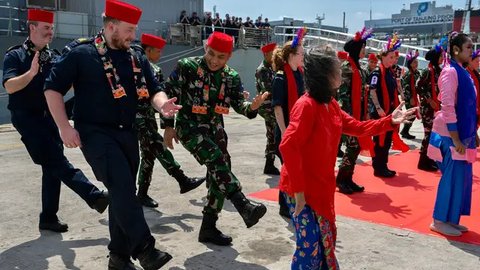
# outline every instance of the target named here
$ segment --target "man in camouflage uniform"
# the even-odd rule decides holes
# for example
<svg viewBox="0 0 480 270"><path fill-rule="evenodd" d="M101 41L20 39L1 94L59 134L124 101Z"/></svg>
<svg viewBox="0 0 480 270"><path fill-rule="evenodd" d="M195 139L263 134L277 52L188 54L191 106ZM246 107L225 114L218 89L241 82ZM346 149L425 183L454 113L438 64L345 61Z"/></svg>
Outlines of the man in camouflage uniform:
<svg viewBox="0 0 480 270"><path fill-rule="evenodd" d="M225 198L231 201L242 217L248 228L255 225L266 212L266 207L262 204L250 202L241 191L241 186L236 176L232 173L226 143L226 134L223 127L223 114L228 114L230 105L236 112L251 118L256 117L257 110L269 94L268 92L254 98L253 102L248 102L244 100L242 83L237 72L226 65L231 55L233 48L233 37L220 32L214 32L208 40L205 48L206 52L204 56L181 59L178 64L165 83L164 90L168 96L180 101L181 108L176 117L175 130L172 118L165 120L166 127L164 135L167 146L173 148L173 139L179 140L182 144L197 160L201 164L206 164L210 183L207 198L207 203L203 210L203 219L198 238L200 242L208 242L220 245L231 245L232 238L224 234L215 227L219 212L222 210Z"/></svg>
<svg viewBox="0 0 480 270"><path fill-rule="evenodd" d="M440 103L436 97L439 93L438 88L438 79L442 70L439 64L443 62L443 51L432 48L424 57L430 62L427 68L423 69L420 74L420 78L416 81L417 90L420 100L420 112L422 119L422 123L424 127L424 137L420 151L420 156L417 168L426 171L437 171L438 169L437 163L427 156L427 151L429 143L431 131L432 131L434 116L435 112L440 109ZM431 83L435 84L434 89Z"/></svg>
<svg viewBox="0 0 480 270"><path fill-rule="evenodd" d="M365 73L366 77L364 78L368 78L368 77L377 67L378 63L378 59L375 53L370 53L368 57L368 61L366 66L364 68Z"/></svg>
<svg viewBox="0 0 480 270"><path fill-rule="evenodd" d="M368 96L365 92L365 82L367 77L365 70L361 68L359 61L361 59L365 56L365 52L366 40L353 38L345 44L344 48L348 53L347 61L343 62L341 66L342 72L342 83L337 96L339 104L344 111L353 116L352 91L355 91L352 82L354 74L354 69L359 71L360 78L360 101L360 119L356 120L364 120L367 113L364 101ZM361 150L359 142L357 137L349 136L345 136L344 140L346 144L346 149L340 164L336 180L336 184L339 189L339 192L346 194L351 194L355 192L364 192L364 187L357 184L353 181L353 175L356 162Z"/></svg>
<svg viewBox="0 0 480 270"><path fill-rule="evenodd" d="M406 55L407 63L407 69L408 69L402 78L401 82L403 90L404 90L405 104L406 109L409 109L419 105L418 100L416 88L416 82L420 76L420 72L418 70L418 51L416 55L412 52ZM412 123L405 123L400 133L403 138L410 139L415 139L415 136L411 135L409 131L412 125ZM414 119L410 120L413 122Z"/></svg>
<svg viewBox="0 0 480 270"><path fill-rule="evenodd" d="M180 166L166 146L162 137L158 131L158 127L155 116L155 111L150 102L141 102L140 100L135 123L140 144L141 158L140 166L138 176L138 191L137 196L143 205L149 207L158 207L158 203L147 194L151 181L155 159L158 159L169 175L175 178L179 184L181 194L185 193L199 186L206 178L190 178L185 175ZM142 34L141 40L143 49L155 75L155 79L160 83L164 81L161 68L154 64L160 59L161 51L167 42L164 39L150 34Z"/></svg>
<svg viewBox="0 0 480 270"><path fill-rule="evenodd" d="M267 142L265 153L266 162L264 169L264 174L280 175L280 171L274 165L276 150L274 131L275 130L276 122L274 111L271 105L271 98L270 95L260 107L259 112L260 116L264 118L265 122ZM255 72L256 82L257 94L260 95L266 92L271 92L273 79L275 74L272 68L272 57L273 51L276 47L276 43L272 43L264 46L261 49L264 55L264 59Z"/></svg>

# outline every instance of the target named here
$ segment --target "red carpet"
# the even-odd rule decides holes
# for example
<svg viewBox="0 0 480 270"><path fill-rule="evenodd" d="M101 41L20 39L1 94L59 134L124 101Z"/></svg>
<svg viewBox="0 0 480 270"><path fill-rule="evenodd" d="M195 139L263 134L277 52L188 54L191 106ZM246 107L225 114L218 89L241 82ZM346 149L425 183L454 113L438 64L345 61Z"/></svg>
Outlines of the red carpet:
<svg viewBox="0 0 480 270"><path fill-rule="evenodd" d="M429 225L432 220L432 214L440 173L432 173L421 171L416 168L419 156L418 151L411 151L389 157L389 168L397 171L397 177L388 179L382 179L373 176L373 169L369 163L357 166L354 177L356 182L365 186L366 192L349 196L336 192L336 214L378 224L382 224L398 228L412 230L416 232L443 237L429 230ZM480 164L477 159L473 171L474 177L473 182L472 207L471 216L461 217L461 223L469 228L469 232L465 233L460 237L447 237L452 240L480 245L480 178ZM252 197L272 201L277 201L279 191L275 188L249 194Z"/></svg>

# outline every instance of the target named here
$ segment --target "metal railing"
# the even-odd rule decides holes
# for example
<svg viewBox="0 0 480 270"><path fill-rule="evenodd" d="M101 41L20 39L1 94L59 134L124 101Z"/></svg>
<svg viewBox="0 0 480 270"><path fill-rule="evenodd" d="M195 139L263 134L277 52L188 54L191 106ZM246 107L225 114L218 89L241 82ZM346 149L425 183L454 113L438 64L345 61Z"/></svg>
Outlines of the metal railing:
<svg viewBox="0 0 480 270"><path fill-rule="evenodd" d="M180 44L196 46L202 45L202 40L206 40L212 32L217 31L229 34L235 38L235 45L240 48L253 47L258 48L270 42L273 37L273 29L266 29L248 28L243 26L239 28L213 27L214 26L199 25L195 26L178 23L169 25L169 33L168 35L170 44Z"/></svg>
<svg viewBox="0 0 480 270"><path fill-rule="evenodd" d="M26 11L19 8L15 7L9 5L9 3L5 3L4 5L0 5L0 13L8 13L8 16L0 16L0 36L9 36L26 34L25 28L22 31L22 23L26 23L24 21L17 18L19 13ZM15 23L18 27L13 28ZM13 15L16 14L17 16Z"/></svg>
<svg viewBox="0 0 480 270"><path fill-rule="evenodd" d="M343 50L343 45L355 35L346 33L316 28L307 28L307 33L304 39L304 46L309 47L328 44L336 50ZM415 50L419 50L419 67L426 67L428 64L424 57L428 50L422 47L402 44L399 50L401 57L399 61L399 65L406 65L406 60L405 55L410 51ZM274 34L278 43L283 43L293 38L298 29L303 27L281 26L276 26L274 29ZM380 51L387 42L387 41L371 38L367 40L366 47L367 51L376 53Z"/></svg>

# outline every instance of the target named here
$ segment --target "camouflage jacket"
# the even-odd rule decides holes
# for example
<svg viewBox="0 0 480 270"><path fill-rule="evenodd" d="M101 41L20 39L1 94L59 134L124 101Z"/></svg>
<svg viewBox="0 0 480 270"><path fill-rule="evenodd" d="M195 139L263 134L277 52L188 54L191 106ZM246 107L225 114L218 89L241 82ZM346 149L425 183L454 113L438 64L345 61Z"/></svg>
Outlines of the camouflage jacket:
<svg viewBox="0 0 480 270"><path fill-rule="evenodd" d="M404 91L404 95L406 102L410 102L408 101L412 98L411 85L411 71L409 70L407 70L401 80L402 87ZM417 69L414 73L414 79L413 83L415 84L420 76L420 73ZM418 91L415 87L417 93L418 95Z"/></svg>
<svg viewBox="0 0 480 270"><path fill-rule="evenodd" d="M342 74L342 83L340 87L337 95L337 99L341 109L351 115L352 114L351 93L351 89L352 79L353 73L349 61L344 61L341 66ZM362 97L361 101L363 105L365 94L365 88L367 76L365 69L359 69L362 80L362 91L361 95Z"/></svg>
<svg viewBox="0 0 480 270"><path fill-rule="evenodd" d="M156 112L152 105L151 106L150 100L142 100L138 102L136 118L138 119L141 118L151 118L155 119L155 114ZM155 64L151 62L150 61L150 65L154 74L154 78L160 83L164 82L163 74L161 68Z"/></svg>
<svg viewBox="0 0 480 270"><path fill-rule="evenodd" d="M427 67L421 71L420 76L416 83L416 89L421 101L424 102L429 99L432 98L432 88L430 74L429 68ZM437 69L439 70L435 70L435 77L437 95L439 93L438 90L438 80L441 70L442 69Z"/></svg>
<svg viewBox="0 0 480 270"><path fill-rule="evenodd" d="M256 83L257 94L263 94L264 92L268 92L272 93L272 85L275 74L275 73L272 68L272 66L265 61L263 61L257 68L255 73ZM271 105L271 94L265 101L262 105L262 109L268 109L272 110Z"/></svg>
<svg viewBox="0 0 480 270"><path fill-rule="evenodd" d="M203 56L181 59L163 85L163 90L169 98L177 97L177 104L182 105L182 109L180 109L176 116L176 127L180 126L184 129L192 128L196 128L200 126L212 126L223 125L223 114L218 112L215 108L226 109L227 114L230 106L238 113L253 119L257 114L257 110L253 111L250 108L251 102L246 101L243 95L243 86L239 75L233 68L226 66L221 70L214 72L209 71ZM173 128L173 121L169 120L165 120L165 125ZM214 77L221 77L220 82ZM199 107L202 112L198 112ZM220 83L218 86L216 82Z"/></svg>

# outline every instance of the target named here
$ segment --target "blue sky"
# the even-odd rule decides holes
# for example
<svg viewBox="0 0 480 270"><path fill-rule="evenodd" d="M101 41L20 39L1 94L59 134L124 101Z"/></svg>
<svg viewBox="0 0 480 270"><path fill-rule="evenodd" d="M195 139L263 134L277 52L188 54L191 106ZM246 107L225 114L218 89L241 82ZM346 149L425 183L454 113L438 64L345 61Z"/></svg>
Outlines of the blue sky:
<svg viewBox="0 0 480 270"><path fill-rule="evenodd" d="M369 19L370 4L372 7L372 19L390 18L391 14L400 12L404 5L408 10L410 3L425 2L420 0L413 1L383 0L292 0L288 1L284 0L245 0L241 1L237 0L204 0L204 11L213 11L214 4L223 19L226 12L235 16L245 17L249 16L254 19L260 15L262 15L270 20L280 20L283 16L303 19L307 22L314 22L317 14L321 16L325 12L325 19L322 24L338 26L342 26L342 14L346 11L346 24L350 32L354 32L363 26L365 20ZM437 0L435 6L453 5L454 9L464 8L466 0ZM473 0L472 5L478 7L478 0Z"/></svg>

